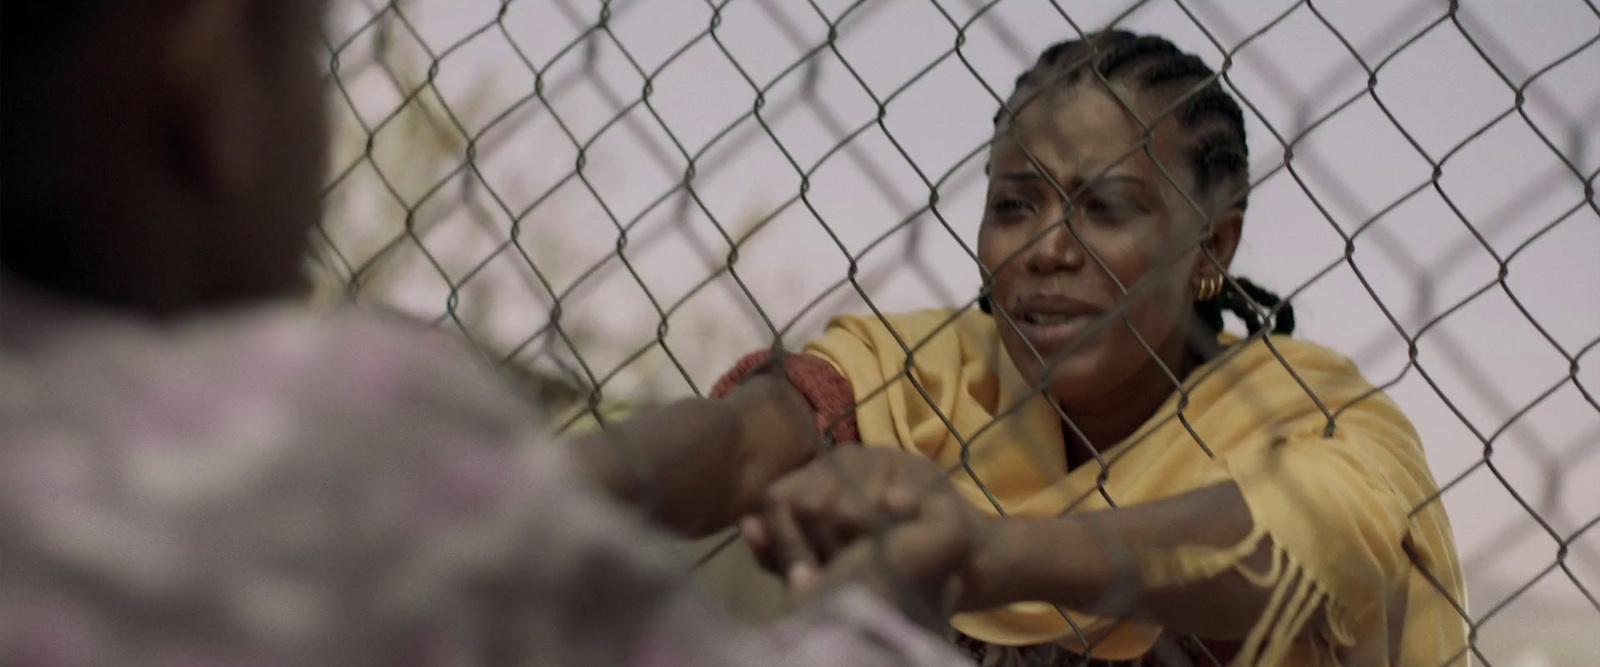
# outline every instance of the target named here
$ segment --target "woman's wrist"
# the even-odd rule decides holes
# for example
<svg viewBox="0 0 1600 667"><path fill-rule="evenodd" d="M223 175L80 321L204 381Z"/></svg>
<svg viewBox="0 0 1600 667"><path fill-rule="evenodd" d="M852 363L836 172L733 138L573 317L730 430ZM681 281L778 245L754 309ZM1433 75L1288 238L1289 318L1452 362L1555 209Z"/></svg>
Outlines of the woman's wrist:
<svg viewBox="0 0 1600 667"><path fill-rule="evenodd" d="M962 580L962 592L959 607L963 612L991 608L1015 601L1010 592L1016 588L1016 566L1023 557L1020 546L1019 521L985 514L976 519L978 539L971 560Z"/></svg>
<svg viewBox="0 0 1600 667"><path fill-rule="evenodd" d="M764 478L775 478L810 461L816 454L820 439L813 422L811 409L803 394L783 375L772 373L751 377L730 398L741 417L739 440L741 448L740 455L749 463L748 470Z"/></svg>
<svg viewBox="0 0 1600 667"><path fill-rule="evenodd" d="M782 375L762 374L749 377L722 399L712 401L736 416L736 429L730 434L731 460L729 478L736 486L724 508L730 522L757 510L764 490L782 476L804 465L816 455L820 440L812 423L810 410L804 397Z"/></svg>
<svg viewBox="0 0 1600 667"><path fill-rule="evenodd" d="M1077 517L1030 518L985 516L985 520L992 523L975 551L964 585L961 609L966 610L981 610L1021 601L1042 601L1071 606L1075 600L1091 593L1097 576L1092 565L1100 554L1099 546L1088 539L1088 532Z"/></svg>

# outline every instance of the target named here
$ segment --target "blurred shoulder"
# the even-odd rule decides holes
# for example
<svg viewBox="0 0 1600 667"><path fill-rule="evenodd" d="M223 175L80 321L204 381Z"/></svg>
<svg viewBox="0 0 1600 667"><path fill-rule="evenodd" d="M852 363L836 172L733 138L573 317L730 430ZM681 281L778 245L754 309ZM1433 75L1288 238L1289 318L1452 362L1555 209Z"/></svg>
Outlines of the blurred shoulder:
<svg viewBox="0 0 1600 667"><path fill-rule="evenodd" d="M241 309L170 321L156 321L84 309L44 314L0 348L0 410L12 425L108 434L109 439L129 439L139 434L204 439L246 423L275 423L294 432L361 439L360 432L416 427L468 429L505 434L532 426L532 406L520 404L492 372L489 362L446 333L397 317L350 311L316 312L294 303ZM305 441L285 433L285 441Z"/></svg>

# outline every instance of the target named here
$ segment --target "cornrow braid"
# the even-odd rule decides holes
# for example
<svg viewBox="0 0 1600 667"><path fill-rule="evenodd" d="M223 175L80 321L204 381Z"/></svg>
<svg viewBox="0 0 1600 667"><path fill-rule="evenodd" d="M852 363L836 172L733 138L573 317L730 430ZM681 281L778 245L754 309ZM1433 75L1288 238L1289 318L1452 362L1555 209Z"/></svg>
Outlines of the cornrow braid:
<svg viewBox="0 0 1600 667"><path fill-rule="evenodd" d="M1232 281L1225 284L1221 292L1212 300L1195 302L1195 316L1212 332L1220 332L1223 328L1223 312L1232 313L1244 323L1248 332L1253 335L1261 331L1264 325L1262 318L1252 306L1252 301L1270 314L1271 334L1292 334L1296 325L1294 309L1276 294L1263 288L1246 278L1234 277ZM1277 312L1271 313L1275 307Z"/></svg>
<svg viewBox="0 0 1600 667"><path fill-rule="evenodd" d="M1109 82L1121 83L1133 91L1174 96L1188 93L1172 116L1186 132L1186 156L1194 178L1195 196L1205 196L1221 185L1233 185L1239 193L1231 204L1243 211L1248 205L1248 150L1242 110L1216 79L1216 72L1194 55L1184 52L1166 38L1113 29L1089 34L1086 39L1061 41L1045 49L1032 68L1017 76L1011 100L1020 100L1044 86L1068 87L1080 84L1091 70ZM1280 297L1243 278L1234 278L1215 299L1195 303L1195 316L1212 332L1222 331L1224 310L1242 320L1252 335L1264 326L1251 301L1270 310L1281 303ZM1284 303L1271 322L1273 333L1290 334L1295 324L1293 309ZM1008 117L1008 107L1004 105L993 116L996 127ZM977 303L986 314L993 311L986 291Z"/></svg>
<svg viewBox="0 0 1600 667"><path fill-rule="evenodd" d="M1011 99L1016 101L1046 85L1071 87L1084 81L1091 69L1108 81L1120 82L1136 92L1154 92L1174 96L1189 93L1172 115L1186 131L1187 158L1195 179L1196 195L1206 195L1222 183L1233 183L1240 192L1235 203L1242 211L1247 206L1248 158L1243 112L1238 104L1215 79L1216 73L1197 56L1184 52L1167 39L1153 35L1138 35L1120 29L1091 33L1087 39L1062 41L1044 50L1032 68L1017 77ZM993 118L997 125L1005 119L1008 110L1003 106Z"/></svg>

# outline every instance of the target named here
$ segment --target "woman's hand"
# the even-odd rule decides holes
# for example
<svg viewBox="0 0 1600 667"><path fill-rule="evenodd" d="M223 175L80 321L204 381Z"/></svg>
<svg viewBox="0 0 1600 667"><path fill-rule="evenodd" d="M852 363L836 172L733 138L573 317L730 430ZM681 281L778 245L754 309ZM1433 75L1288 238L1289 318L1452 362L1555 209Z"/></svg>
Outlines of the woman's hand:
<svg viewBox="0 0 1600 667"><path fill-rule="evenodd" d="M741 521L741 531L765 566L784 575L792 594L802 598L840 583L856 583L876 591L919 620L942 623L959 594L959 582L970 567L976 547L993 524L958 495L942 469L926 459L897 450L844 446L781 479L767 490L760 514Z"/></svg>
<svg viewBox="0 0 1600 667"><path fill-rule="evenodd" d="M787 380L771 374L751 378L723 399L688 399L643 414L573 441L568 447L600 487L621 502L643 508L656 522L683 534L702 537L723 528L759 507L762 491L779 478L812 459L818 449L818 438L807 399Z"/></svg>

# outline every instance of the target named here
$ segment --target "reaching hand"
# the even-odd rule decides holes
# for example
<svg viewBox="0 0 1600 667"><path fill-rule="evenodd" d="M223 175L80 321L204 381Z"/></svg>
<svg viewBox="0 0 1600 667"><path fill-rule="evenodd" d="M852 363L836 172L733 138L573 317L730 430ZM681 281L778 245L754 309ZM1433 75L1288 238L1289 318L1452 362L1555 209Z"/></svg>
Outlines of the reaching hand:
<svg viewBox="0 0 1600 667"><path fill-rule="evenodd" d="M959 592L959 580L970 564L974 548L991 524L956 493L943 470L925 458L889 448L841 447L779 480L767 491L760 514L741 521L741 532L765 566L784 576L794 596L803 598L835 585L851 582L873 590L922 622L942 623Z"/></svg>

